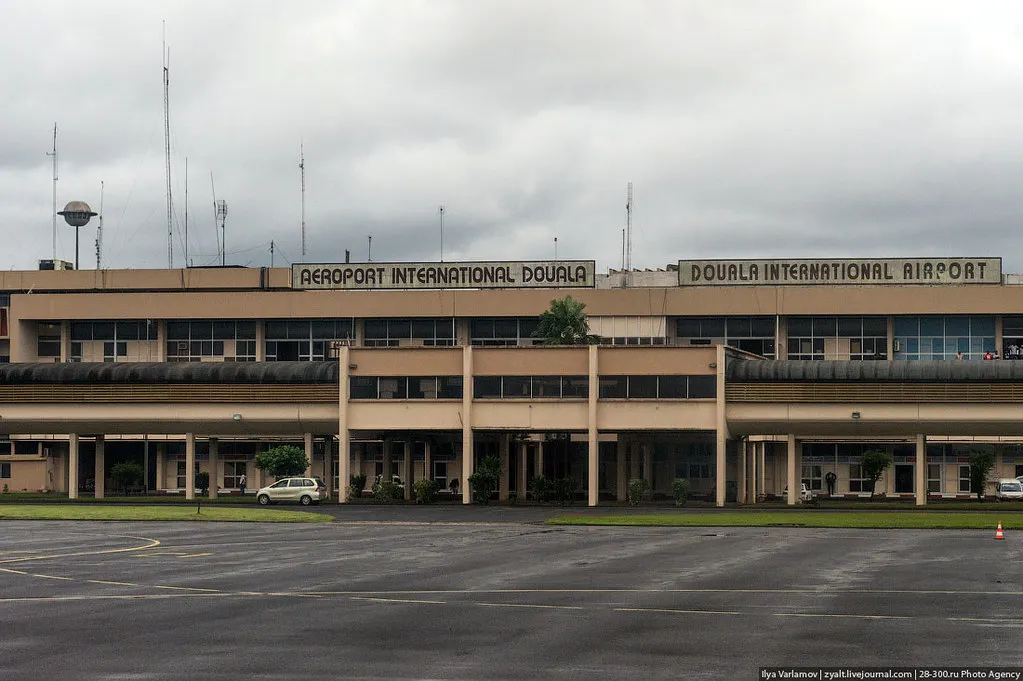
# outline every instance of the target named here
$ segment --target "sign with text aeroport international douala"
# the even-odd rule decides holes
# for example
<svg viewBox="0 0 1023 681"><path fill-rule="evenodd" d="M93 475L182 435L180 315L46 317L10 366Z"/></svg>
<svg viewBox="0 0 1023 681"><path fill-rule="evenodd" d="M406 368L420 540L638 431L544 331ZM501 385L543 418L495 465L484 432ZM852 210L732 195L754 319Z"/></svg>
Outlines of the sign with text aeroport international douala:
<svg viewBox="0 0 1023 681"><path fill-rule="evenodd" d="M292 264L292 287L298 289L329 289L352 290L399 289L591 288L595 287L595 261L558 261L462 262L440 263L382 262L331 264Z"/></svg>
<svg viewBox="0 0 1023 681"><path fill-rule="evenodd" d="M696 260L679 262L679 286L767 286L790 285L880 285L953 284L1001 284L1001 258L896 258L874 259L781 259L759 260Z"/></svg>

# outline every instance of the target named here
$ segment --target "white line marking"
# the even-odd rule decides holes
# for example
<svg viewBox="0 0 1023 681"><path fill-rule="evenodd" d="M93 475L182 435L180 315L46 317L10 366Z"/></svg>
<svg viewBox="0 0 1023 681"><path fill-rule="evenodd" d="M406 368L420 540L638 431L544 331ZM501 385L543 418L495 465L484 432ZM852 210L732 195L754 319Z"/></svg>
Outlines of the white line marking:
<svg viewBox="0 0 1023 681"><path fill-rule="evenodd" d="M446 601L423 600L405 599L395 599L371 597L355 597L351 600L354 600L380 602L399 603L437 604L446 604Z"/></svg>
<svg viewBox="0 0 1023 681"><path fill-rule="evenodd" d="M740 615L744 613L732 611L691 610L683 609L655 608L630 608L620 607L613 610L619 612L651 612L668 613L691 614L737 615Z"/></svg>
<svg viewBox="0 0 1023 681"><path fill-rule="evenodd" d="M67 577L47 575L40 574L28 573L30 576L39 578L70 581L73 581L73 578Z"/></svg>
<svg viewBox="0 0 1023 681"><path fill-rule="evenodd" d="M871 615L828 613L774 613L775 616L790 617L820 617L843 618L872 619L897 620L910 620L915 618L907 616Z"/></svg>
<svg viewBox="0 0 1023 681"><path fill-rule="evenodd" d="M584 608L580 606L545 605L541 604L525 604L505 603L483 602L476 602L475 605L491 607L504 607L525 608L548 609L558 609L583 610Z"/></svg>

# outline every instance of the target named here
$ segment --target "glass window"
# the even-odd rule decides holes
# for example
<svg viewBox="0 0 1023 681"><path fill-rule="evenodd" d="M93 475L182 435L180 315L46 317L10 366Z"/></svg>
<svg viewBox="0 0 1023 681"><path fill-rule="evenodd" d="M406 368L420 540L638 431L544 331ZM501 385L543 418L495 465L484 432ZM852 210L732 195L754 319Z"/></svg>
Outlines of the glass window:
<svg viewBox="0 0 1023 681"><path fill-rule="evenodd" d="M407 319L392 319L388 321L388 337L392 339L411 339L411 320Z"/></svg>
<svg viewBox="0 0 1023 681"><path fill-rule="evenodd" d="M409 377L408 382L408 395L409 399L433 399L437 397L437 377Z"/></svg>
<svg viewBox="0 0 1023 681"><path fill-rule="evenodd" d="M679 337L702 337L700 320L697 318L681 317L676 320L676 335Z"/></svg>
<svg viewBox="0 0 1023 681"><path fill-rule="evenodd" d="M388 327L387 320L377 319L367 319L364 323L364 334L365 338L376 339L386 339L388 336Z"/></svg>
<svg viewBox="0 0 1023 681"><path fill-rule="evenodd" d="M350 399L377 399L377 381L376 377L364 377L352 376L350 379Z"/></svg>
<svg viewBox="0 0 1023 681"><path fill-rule="evenodd" d="M586 376L562 376L562 397L578 397L587 398L589 395L589 378Z"/></svg>
<svg viewBox="0 0 1023 681"><path fill-rule="evenodd" d="M93 322L93 340L114 340L115 336L115 323L111 322Z"/></svg>
<svg viewBox="0 0 1023 681"><path fill-rule="evenodd" d="M413 319L411 323L411 334L412 338L420 339L435 338L435 322L431 319Z"/></svg>
<svg viewBox="0 0 1023 681"><path fill-rule="evenodd" d="M860 493L870 491L870 482L863 472L861 463L849 464L849 491Z"/></svg>
<svg viewBox="0 0 1023 681"><path fill-rule="evenodd" d="M508 398L530 398L531 380L529 376L505 376L503 379L503 397Z"/></svg>
<svg viewBox="0 0 1023 681"><path fill-rule="evenodd" d="M958 482L958 493L971 493L971 488L970 465L959 465Z"/></svg>
<svg viewBox="0 0 1023 681"><path fill-rule="evenodd" d="M11 479L11 463L0 463L0 479Z"/></svg>
<svg viewBox="0 0 1023 681"><path fill-rule="evenodd" d="M660 376L658 379L658 397L662 399L682 399L687 397L687 376Z"/></svg>
<svg viewBox="0 0 1023 681"><path fill-rule="evenodd" d="M438 378L438 398L445 399L461 399L463 396L463 384L461 376L443 376Z"/></svg>
<svg viewBox="0 0 1023 681"><path fill-rule="evenodd" d="M474 376L473 395L476 399L483 398L499 398L503 395L501 386L502 381L500 376Z"/></svg>
<svg viewBox="0 0 1023 681"><path fill-rule="evenodd" d="M562 381L561 376L535 376L531 378L532 384L531 393L533 398L558 398L562 397L561 388Z"/></svg>
<svg viewBox="0 0 1023 681"><path fill-rule="evenodd" d="M641 398L652 399L657 397L657 376L628 376L628 396L631 398Z"/></svg>
<svg viewBox="0 0 1023 681"><path fill-rule="evenodd" d="M71 341L92 341L92 322L71 322Z"/></svg>
<svg viewBox="0 0 1023 681"><path fill-rule="evenodd" d="M518 324L517 319L497 319L494 323L495 330L494 334L496 338L518 338Z"/></svg>
<svg viewBox="0 0 1023 681"><path fill-rule="evenodd" d="M494 338L494 329L495 325L493 319L473 319L471 322L471 334L473 338L478 338L482 339L489 338Z"/></svg>
<svg viewBox="0 0 1023 681"><path fill-rule="evenodd" d="M55 340L51 340L40 338L37 343L37 354L41 357L59 357L61 353L60 348L61 343L59 339Z"/></svg>
<svg viewBox="0 0 1023 681"><path fill-rule="evenodd" d="M407 377L379 377L378 381L379 399L407 399L408 394L407 385Z"/></svg>
<svg viewBox="0 0 1023 681"><path fill-rule="evenodd" d="M710 318L705 318L701 320L701 331L700 336L704 337L721 338L725 337L725 318L712 317Z"/></svg>
<svg viewBox="0 0 1023 681"><path fill-rule="evenodd" d="M273 320L265 322L265 337L268 339L287 339L287 324L285 321Z"/></svg>
<svg viewBox="0 0 1023 681"><path fill-rule="evenodd" d="M787 324L788 337L801 337L813 335L812 320L808 317L789 317Z"/></svg>
<svg viewBox="0 0 1023 681"><path fill-rule="evenodd" d="M599 379L599 399L627 398L627 385L628 381L626 376L601 376Z"/></svg>
<svg viewBox="0 0 1023 681"><path fill-rule="evenodd" d="M929 493L940 493L943 491L942 480L942 464L927 464L927 471L928 477L927 484Z"/></svg>
<svg viewBox="0 0 1023 681"><path fill-rule="evenodd" d="M190 322L190 332L192 340L212 340L213 336L212 330L213 326L212 321L199 320Z"/></svg>
<svg viewBox="0 0 1023 681"><path fill-rule="evenodd" d="M705 398L716 398L717 377L713 375L697 375L688 377L688 398L692 399Z"/></svg>
<svg viewBox="0 0 1023 681"><path fill-rule="evenodd" d="M822 466L815 464L804 464L802 467L802 483L807 485L808 488L813 491L819 491L823 489L822 482Z"/></svg>

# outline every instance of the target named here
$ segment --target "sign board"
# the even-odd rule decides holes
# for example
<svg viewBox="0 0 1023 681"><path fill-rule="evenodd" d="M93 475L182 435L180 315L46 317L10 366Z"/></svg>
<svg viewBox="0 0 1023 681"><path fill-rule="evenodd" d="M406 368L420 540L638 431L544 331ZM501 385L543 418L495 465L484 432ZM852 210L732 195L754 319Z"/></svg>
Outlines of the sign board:
<svg viewBox="0 0 1023 681"><path fill-rule="evenodd" d="M387 289L503 289L526 288L593 288L595 284L595 261L557 261L470 262L434 263L397 262L326 264L292 264L292 288L299 289L372 290Z"/></svg>
<svg viewBox="0 0 1023 681"><path fill-rule="evenodd" d="M679 286L767 286L790 285L910 285L959 284L1001 284L1001 258L898 258L876 259L817 259L723 260L679 261Z"/></svg>

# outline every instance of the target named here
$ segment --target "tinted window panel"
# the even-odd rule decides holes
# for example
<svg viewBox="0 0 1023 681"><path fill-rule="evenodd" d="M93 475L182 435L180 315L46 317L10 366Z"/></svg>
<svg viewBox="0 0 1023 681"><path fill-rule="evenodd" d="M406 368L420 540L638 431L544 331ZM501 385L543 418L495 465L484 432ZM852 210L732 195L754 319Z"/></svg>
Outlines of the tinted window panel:
<svg viewBox="0 0 1023 681"><path fill-rule="evenodd" d="M884 317L863 317L863 335L876 337L887 336L887 319Z"/></svg>
<svg viewBox="0 0 1023 681"><path fill-rule="evenodd" d="M562 379L562 393L563 397L582 397L584 398L589 396L589 380L587 376L564 376Z"/></svg>
<svg viewBox="0 0 1023 681"><path fill-rule="evenodd" d="M236 338L241 339L250 339L254 340L256 335L256 323L251 321L240 321L236 323Z"/></svg>
<svg viewBox="0 0 1023 681"><path fill-rule="evenodd" d="M793 317L788 319L787 325L788 337L803 337L812 335L812 322L810 318L806 317Z"/></svg>
<svg viewBox="0 0 1023 681"><path fill-rule="evenodd" d="M112 322L95 322L93 325L93 340L114 340L115 324Z"/></svg>
<svg viewBox="0 0 1023 681"><path fill-rule="evenodd" d="M518 325L517 320L500 319L495 322L495 337L500 338L518 338Z"/></svg>
<svg viewBox="0 0 1023 681"><path fill-rule="evenodd" d="M404 339L411 338L411 321L407 319L391 319L388 324L388 332L389 338Z"/></svg>
<svg viewBox="0 0 1023 681"><path fill-rule="evenodd" d="M232 321L218 321L213 323L212 335L214 340L235 340L235 323Z"/></svg>
<svg viewBox="0 0 1023 681"><path fill-rule="evenodd" d="M751 335L755 337L769 337L773 338L775 334L775 322L774 318L768 317L753 317L751 324Z"/></svg>
<svg viewBox="0 0 1023 681"><path fill-rule="evenodd" d="M701 321L701 331L700 336L705 337L711 337L716 338L725 336L725 322L724 318L718 318L706 318Z"/></svg>
<svg viewBox="0 0 1023 681"><path fill-rule="evenodd" d="M657 376L630 376L628 382L628 396L631 398L643 398L652 399L657 397Z"/></svg>
<svg viewBox="0 0 1023 681"><path fill-rule="evenodd" d="M92 340L92 322L72 322L71 327L71 341L87 341Z"/></svg>
<svg viewBox="0 0 1023 681"><path fill-rule="evenodd" d="M530 397L530 377L526 376L504 376L503 398L526 398Z"/></svg>
<svg viewBox="0 0 1023 681"><path fill-rule="evenodd" d="M462 376L452 376L450 377L438 377L438 398L447 399L459 399L463 397Z"/></svg>
<svg viewBox="0 0 1023 681"><path fill-rule="evenodd" d="M367 319L364 323L364 334L366 339L382 339L387 337L387 324L386 320L374 319Z"/></svg>
<svg viewBox="0 0 1023 681"><path fill-rule="evenodd" d="M474 319L471 323L471 336L474 338L494 338L494 320L490 319Z"/></svg>
<svg viewBox="0 0 1023 681"><path fill-rule="evenodd" d="M497 376L475 376L473 380L474 384L473 393L475 398L497 398L501 397L501 377Z"/></svg>
<svg viewBox="0 0 1023 681"><path fill-rule="evenodd" d="M287 339L287 323L283 321L267 321L265 324L265 337L268 339L280 340Z"/></svg>
<svg viewBox="0 0 1023 681"><path fill-rule="evenodd" d="M599 379L599 396L602 399L615 398L625 398L627 395L627 378L624 376L601 376Z"/></svg>
<svg viewBox="0 0 1023 681"><path fill-rule="evenodd" d="M854 318L840 318L838 321L838 336L843 337L857 337L862 335L862 322L861 318L856 317Z"/></svg>
<svg viewBox="0 0 1023 681"><path fill-rule="evenodd" d="M743 317L735 317L727 319L727 334L730 338L732 336L739 337L749 337L751 334L751 322L749 318Z"/></svg>
<svg viewBox="0 0 1023 681"><path fill-rule="evenodd" d="M658 397L662 399L681 399L686 398L687 392L687 376L660 376L658 379Z"/></svg>
<svg viewBox="0 0 1023 681"><path fill-rule="evenodd" d="M304 321L286 321L287 338L297 340L308 339L310 336L310 325L309 321L302 320Z"/></svg>
<svg viewBox="0 0 1023 681"><path fill-rule="evenodd" d="M676 335L683 338L694 337L701 337L699 319L691 318L678 318L676 321Z"/></svg>
<svg viewBox="0 0 1023 681"><path fill-rule="evenodd" d="M350 378L350 394L351 399L377 399L377 381L376 377L353 377Z"/></svg>
<svg viewBox="0 0 1023 681"><path fill-rule="evenodd" d="M407 387L407 377L380 377L378 385L380 399L407 399L408 394Z"/></svg>
<svg viewBox="0 0 1023 681"><path fill-rule="evenodd" d="M688 396L691 399L704 398L712 398L716 397L717 377L712 375L706 375L704 376L689 376L688 381L689 385Z"/></svg>
<svg viewBox="0 0 1023 681"><path fill-rule="evenodd" d="M561 376L534 376L532 379L532 396L535 398L556 398L561 397Z"/></svg>
<svg viewBox="0 0 1023 681"><path fill-rule="evenodd" d="M412 338L422 339L435 337L435 325L434 320L430 319L426 320L418 319L414 319L411 323L411 332Z"/></svg>

